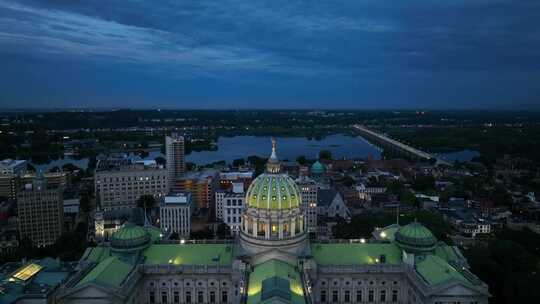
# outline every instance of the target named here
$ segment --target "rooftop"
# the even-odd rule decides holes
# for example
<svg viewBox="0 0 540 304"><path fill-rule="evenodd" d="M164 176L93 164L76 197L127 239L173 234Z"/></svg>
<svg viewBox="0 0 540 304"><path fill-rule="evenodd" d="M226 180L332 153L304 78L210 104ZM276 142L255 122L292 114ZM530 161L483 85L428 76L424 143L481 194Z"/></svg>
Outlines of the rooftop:
<svg viewBox="0 0 540 304"><path fill-rule="evenodd" d="M188 265L205 265L212 266L217 265L224 266L232 264L233 252L232 244L156 244L151 246L142 253L146 258L144 263L148 265L161 264Z"/></svg>
<svg viewBox="0 0 540 304"><path fill-rule="evenodd" d="M75 264L62 262L50 258L46 258L41 260L33 260L25 263L15 262L6 263L0 267L0 303L6 304L19 303L21 299L28 298L45 298L73 272Z"/></svg>
<svg viewBox="0 0 540 304"><path fill-rule="evenodd" d="M304 297L304 293L300 276L296 267L282 261L273 259L255 266L249 276L247 304L260 303L275 303L272 299L278 298L288 303L299 304L306 303Z"/></svg>
<svg viewBox="0 0 540 304"><path fill-rule="evenodd" d="M311 243L311 252L317 264L325 266L330 265L368 265L380 263L381 256L384 256L386 260L385 264L401 264L401 251L399 247L390 243L330 243L326 244L320 243Z"/></svg>

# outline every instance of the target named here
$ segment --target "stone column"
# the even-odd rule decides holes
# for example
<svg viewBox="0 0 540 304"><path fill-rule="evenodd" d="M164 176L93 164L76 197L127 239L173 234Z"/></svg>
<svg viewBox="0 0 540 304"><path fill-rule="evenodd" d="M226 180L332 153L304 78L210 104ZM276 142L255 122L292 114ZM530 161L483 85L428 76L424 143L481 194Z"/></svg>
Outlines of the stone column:
<svg viewBox="0 0 540 304"><path fill-rule="evenodd" d="M279 239L283 239L283 220L279 220L278 223L278 237Z"/></svg>
<svg viewBox="0 0 540 304"><path fill-rule="evenodd" d="M253 220L253 236L255 236L255 238L258 234L258 220L254 219L256 220Z"/></svg>
<svg viewBox="0 0 540 304"><path fill-rule="evenodd" d="M296 218L292 218L291 225L290 234L291 232L291 237L294 237L296 234Z"/></svg>
<svg viewBox="0 0 540 304"><path fill-rule="evenodd" d="M270 239L271 231L271 224L269 220L265 220L265 239Z"/></svg>

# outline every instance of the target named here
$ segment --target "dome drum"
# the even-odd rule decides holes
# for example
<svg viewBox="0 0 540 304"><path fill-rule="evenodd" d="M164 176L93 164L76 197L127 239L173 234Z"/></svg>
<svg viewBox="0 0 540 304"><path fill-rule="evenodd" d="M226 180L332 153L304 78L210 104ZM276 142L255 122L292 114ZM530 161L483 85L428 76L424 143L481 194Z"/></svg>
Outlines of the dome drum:
<svg viewBox="0 0 540 304"><path fill-rule="evenodd" d="M280 173L280 163L276 155L275 140L273 140L272 153L267 164L267 171L254 179L246 192L246 209L242 216L240 231L240 239L244 249L253 254L272 249L284 250L293 253L300 253L306 247L306 239L304 215L300 207L301 198L299 189L295 181L286 174Z"/></svg>
<svg viewBox="0 0 540 304"><path fill-rule="evenodd" d="M424 226L417 222L414 222L409 224L398 229L395 235L395 243L399 246L404 250L408 252L419 253L427 253L432 251L436 248L437 240L430 230Z"/></svg>
<svg viewBox="0 0 540 304"><path fill-rule="evenodd" d="M143 227L137 226L131 223L127 223L112 235L111 242L111 249L116 252L127 253L136 252L143 249L147 247L151 244L151 235Z"/></svg>

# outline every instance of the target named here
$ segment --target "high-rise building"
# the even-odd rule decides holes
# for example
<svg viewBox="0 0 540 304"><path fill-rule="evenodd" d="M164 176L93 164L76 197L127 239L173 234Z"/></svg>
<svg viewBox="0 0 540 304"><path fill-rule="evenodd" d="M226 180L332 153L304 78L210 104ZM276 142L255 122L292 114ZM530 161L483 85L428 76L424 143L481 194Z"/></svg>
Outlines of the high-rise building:
<svg viewBox="0 0 540 304"><path fill-rule="evenodd" d="M191 193L185 192L179 192L175 193L169 193L164 199L160 206L160 225L162 230L166 232L176 233L181 237L189 237L191 230L192 198Z"/></svg>
<svg viewBox="0 0 540 304"><path fill-rule="evenodd" d="M306 217L306 221L307 227L308 232L313 233L317 231L317 199L318 187L316 182L310 178L302 174L296 181L296 182L300 189L301 195L301 207L303 210Z"/></svg>
<svg viewBox="0 0 540 304"><path fill-rule="evenodd" d="M176 180L184 175L186 171L185 164L185 144L184 137L174 132L171 136L166 136L165 140L166 150L166 156L167 160L166 164L167 168L169 183L171 187Z"/></svg>
<svg viewBox="0 0 540 304"><path fill-rule="evenodd" d="M200 209L206 209L213 208L214 198L215 192L219 178L218 171L213 169L205 169L205 170L187 173L182 177L176 180L172 185L171 192L190 192L194 203L194 207Z"/></svg>
<svg viewBox="0 0 540 304"><path fill-rule="evenodd" d="M21 239L29 238L34 245L39 246L44 246L53 244L62 233L64 220L63 217L63 204L62 187L53 187L49 185L42 178L38 178L31 184L27 184L23 190L19 192L17 197L18 211L18 221L20 237Z"/></svg>
<svg viewBox="0 0 540 304"><path fill-rule="evenodd" d="M103 210L109 210L128 207L127 208L136 207L137 200L144 195L151 195L158 199L167 193L168 182L167 184L167 171L162 167L154 164L130 163L126 163L109 167L102 167L98 166L95 173L95 193Z"/></svg>

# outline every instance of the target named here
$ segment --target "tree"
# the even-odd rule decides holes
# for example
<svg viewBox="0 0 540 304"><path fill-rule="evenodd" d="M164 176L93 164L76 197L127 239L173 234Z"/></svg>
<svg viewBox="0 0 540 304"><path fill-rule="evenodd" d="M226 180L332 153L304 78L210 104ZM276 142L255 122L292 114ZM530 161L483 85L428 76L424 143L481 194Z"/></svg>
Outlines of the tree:
<svg viewBox="0 0 540 304"><path fill-rule="evenodd" d="M216 234L218 238L223 239L231 238L231 232L230 228L227 224L223 223L222 223L218 225L216 230Z"/></svg>
<svg viewBox="0 0 540 304"><path fill-rule="evenodd" d="M160 165L165 166L166 164L166 159L162 157L159 156L154 159L155 160L157 165Z"/></svg>
<svg viewBox="0 0 540 304"><path fill-rule="evenodd" d="M308 161L304 155L300 155L302 156L298 156L296 159L297 162L301 165L305 165L309 162Z"/></svg>
<svg viewBox="0 0 540 304"><path fill-rule="evenodd" d="M239 167L245 165L245 160L242 158L238 158L240 159L234 159L232 164L233 164L234 167Z"/></svg>
<svg viewBox="0 0 540 304"><path fill-rule="evenodd" d="M62 170L65 171L71 172L80 170L80 168L76 166L71 163L67 163L62 166Z"/></svg>
<svg viewBox="0 0 540 304"><path fill-rule="evenodd" d="M173 232L169 237L170 240L179 240L180 238L179 234L177 232Z"/></svg>
<svg viewBox="0 0 540 304"><path fill-rule="evenodd" d="M321 159L330 160L332 159L332 155L331 151L327 150L322 150L321 152L320 150L319 157Z"/></svg>
<svg viewBox="0 0 540 304"><path fill-rule="evenodd" d="M156 203L154 196L150 195L142 195L137 201L137 206L144 209L145 211L145 213L148 209L152 209L155 207Z"/></svg>
<svg viewBox="0 0 540 304"><path fill-rule="evenodd" d="M86 192L82 192L80 198L80 209L85 213L91 211L91 201L90 194Z"/></svg>
<svg viewBox="0 0 540 304"><path fill-rule="evenodd" d="M191 239L212 239L214 235L213 235L212 231L208 228L205 229L197 231L192 231L191 234Z"/></svg>
<svg viewBox="0 0 540 304"><path fill-rule="evenodd" d="M355 184L355 180L351 176L347 175L341 179L341 183L345 186L350 188L351 187Z"/></svg>
<svg viewBox="0 0 540 304"><path fill-rule="evenodd" d="M29 171L36 172L36 168L32 165L33 164L27 163L27 170Z"/></svg>

